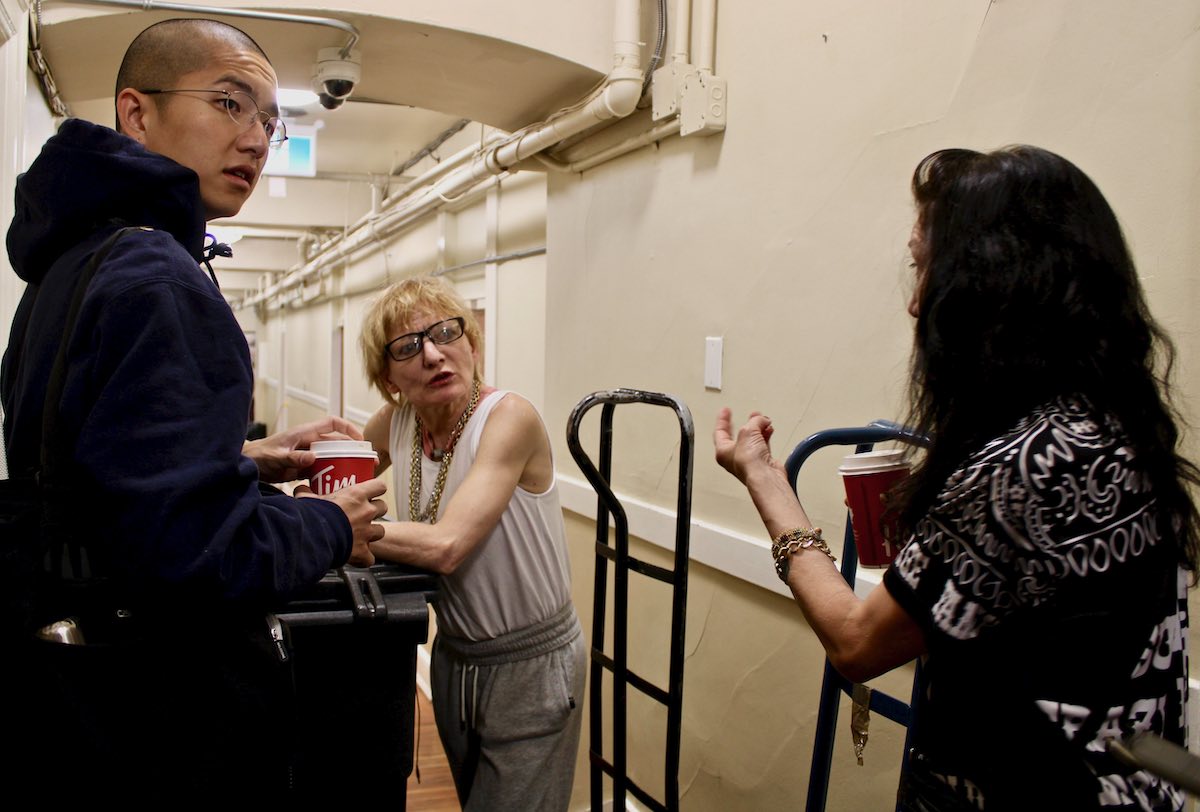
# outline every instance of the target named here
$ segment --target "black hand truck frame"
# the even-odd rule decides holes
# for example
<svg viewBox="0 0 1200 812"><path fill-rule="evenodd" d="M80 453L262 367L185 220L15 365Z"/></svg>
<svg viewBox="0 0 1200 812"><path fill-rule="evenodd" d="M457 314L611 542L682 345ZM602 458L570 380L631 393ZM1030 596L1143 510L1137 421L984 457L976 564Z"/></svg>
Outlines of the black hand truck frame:
<svg viewBox="0 0 1200 812"><path fill-rule="evenodd" d="M674 396L631 389L597 391L579 402L570 415L567 433L568 446L577 464L597 493L596 559L589 696L591 787L591 809L601 810L604 773L613 780L613 808L624 809L627 792L656 812L676 812L679 804L679 760L681 735L684 647L691 510L694 433L692 417L686 405ZM622 505L611 489L612 423L615 406L630 403L642 403L672 408L679 419L681 434L674 562L671 570L630 557L628 521ZM668 685L664 690L628 669L628 600L630 571L672 585L672 612ZM667 707L664 801L657 800L628 777L626 737L626 696L630 686ZM585 413L601 404L599 464L594 466L579 442L579 428ZM603 710L602 679L605 669L612 673L612 761L603 756ZM611 561L614 569L613 600L613 656L602 651L605 638L608 566ZM609 543L610 516L615 529L613 545Z"/></svg>

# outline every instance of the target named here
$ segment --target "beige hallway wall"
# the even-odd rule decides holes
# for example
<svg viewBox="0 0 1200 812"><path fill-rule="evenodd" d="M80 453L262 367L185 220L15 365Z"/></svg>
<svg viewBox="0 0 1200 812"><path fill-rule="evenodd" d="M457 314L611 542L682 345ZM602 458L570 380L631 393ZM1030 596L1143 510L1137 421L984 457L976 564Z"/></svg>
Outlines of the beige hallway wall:
<svg viewBox="0 0 1200 812"><path fill-rule="evenodd" d="M1198 91L1200 7L1192 0L1132 4L1114 0L924 0L884 3L721 3L715 73L729 81L728 130L710 139L670 139L581 175L551 177L548 197L547 420L560 426L586 393L621 386L668 392L686 401L696 421L695 516L743 564L773 579L758 519L736 482L712 463L709 438L715 410L727 404L741 420L754 408L774 417L779 456L813 431L900 416L911 332L906 242L913 218L907 183L919 158L947 145L987 149L1018 141L1046 147L1073 159L1099 184L1123 221L1155 313L1180 345L1179 384L1194 419L1200 404L1197 268ZM681 805L688 810L794 809L803 804L821 664L817 642L790 601L698 564L689 603ZM673 507L678 434L671 421L634 406L616 419L616 490L652 506ZM831 809L887 809L898 750L873 730L865 767L837 766ZM834 455L807 464L800 484L815 522L839 537L843 511ZM655 787L659 729L655 713L633 713L629 738L636 776ZM705 337L724 337L724 387L718 393L702 385ZM639 639L662 630L661 596L638 590L635 601L654 607L640 624ZM575 570L580 591L590 596L590 555ZM573 520L570 533L577 549L590 543L590 533ZM568 462L561 434L556 440L563 473L578 476ZM595 420L584 423L584 446L595 449ZM851 744L843 735L838 757L846 758ZM655 671L663 649L652 647ZM669 533L650 540L670 545Z"/></svg>

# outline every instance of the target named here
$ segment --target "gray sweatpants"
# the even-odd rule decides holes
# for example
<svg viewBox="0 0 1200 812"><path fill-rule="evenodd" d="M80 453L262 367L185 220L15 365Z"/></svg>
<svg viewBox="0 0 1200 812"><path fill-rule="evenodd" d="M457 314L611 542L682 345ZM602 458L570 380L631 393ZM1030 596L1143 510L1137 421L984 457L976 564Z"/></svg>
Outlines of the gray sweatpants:
<svg viewBox="0 0 1200 812"><path fill-rule="evenodd" d="M431 670L433 701L437 725L464 812L563 812L569 805L580 733L585 679L586 648L574 607L570 604L543 623L489 641L475 642L452 638L440 632L434 640Z"/></svg>

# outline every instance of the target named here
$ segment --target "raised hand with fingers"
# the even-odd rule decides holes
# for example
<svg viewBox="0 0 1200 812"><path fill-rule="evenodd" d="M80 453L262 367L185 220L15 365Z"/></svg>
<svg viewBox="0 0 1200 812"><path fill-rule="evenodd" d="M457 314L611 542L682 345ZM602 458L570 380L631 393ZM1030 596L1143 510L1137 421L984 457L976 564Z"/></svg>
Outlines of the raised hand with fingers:
<svg viewBox="0 0 1200 812"><path fill-rule="evenodd" d="M718 413L713 435L716 460L726 470L745 484L750 469L762 464L780 473L785 473L784 466L771 456L770 441L774 431L771 419L756 411L751 413L747 422L738 431L736 439L733 434L730 408L721 408Z"/></svg>

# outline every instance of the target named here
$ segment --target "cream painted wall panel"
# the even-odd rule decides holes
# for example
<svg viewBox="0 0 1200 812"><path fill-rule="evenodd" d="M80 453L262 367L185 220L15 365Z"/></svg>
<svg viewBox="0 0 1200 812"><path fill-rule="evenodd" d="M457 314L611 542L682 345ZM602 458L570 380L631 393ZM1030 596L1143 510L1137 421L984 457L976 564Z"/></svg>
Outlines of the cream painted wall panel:
<svg viewBox="0 0 1200 812"><path fill-rule="evenodd" d="M497 335L497 368L492 372L497 387L519 392L543 414L545 406L545 377L544 348L546 343L545 316L546 263L543 255L504 263L499 272L497 311L487 317L496 319ZM553 436L565 432L565 423L546 421L548 432Z"/></svg>
<svg viewBox="0 0 1200 812"><path fill-rule="evenodd" d="M450 268L463 264L480 260L488 256L487 247L486 204L481 196L469 205L462 208L453 207L453 213L446 215L445 249L443 267Z"/></svg>
<svg viewBox="0 0 1200 812"><path fill-rule="evenodd" d="M370 386L365 376L359 344L363 316L374 293L354 297L348 300L345 315L346 357L345 365L346 379L346 401L348 418L358 420L361 414L371 414L383 404L382 396Z"/></svg>
<svg viewBox="0 0 1200 812"><path fill-rule="evenodd" d="M374 264L361 263L354 265L355 291L367 278L374 288L381 289L399 279L419 273L430 273L436 269L438 260L438 241L441 237L435 217L431 218L416 225L388 243L386 251L376 255L368 260ZM374 270L374 276L363 277L366 270Z"/></svg>
<svg viewBox="0 0 1200 812"><path fill-rule="evenodd" d="M366 183L289 177L285 178L265 176L260 179L254 193L240 211L239 222L285 227L298 223L339 229L350 226L370 211L372 199L371 187ZM281 196L275 196L280 188L285 193Z"/></svg>
<svg viewBox="0 0 1200 812"><path fill-rule="evenodd" d="M328 377L332 324L329 307L322 305L290 312L287 318L287 383L290 388L297 388L309 393L324 397L328 395ZM294 425L301 421L291 420Z"/></svg>
<svg viewBox="0 0 1200 812"><path fill-rule="evenodd" d="M329 412L316 406L293 398L290 401L288 406L289 414L289 425L294 426L308 422L323 419Z"/></svg>
<svg viewBox="0 0 1200 812"><path fill-rule="evenodd" d="M283 401L280 390L280 349L284 340L284 322L282 314L276 314L275 318L260 322L254 319L257 326L258 354L258 365L255 383L255 418L266 425L269 433L277 430ZM239 316L239 321L245 330L251 322L242 312Z"/></svg>
<svg viewBox="0 0 1200 812"><path fill-rule="evenodd" d="M233 256L228 258L217 257L212 265L224 287L232 269L249 269L261 272L274 271L285 271L297 265L301 259L295 239L247 237L239 240L231 245ZM267 193L261 189L254 194L255 199Z"/></svg>
<svg viewBox="0 0 1200 812"><path fill-rule="evenodd" d="M498 237L497 253L502 255L513 252L546 247L546 175L536 172L521 172L505 181L500 193Z"/></svg>

